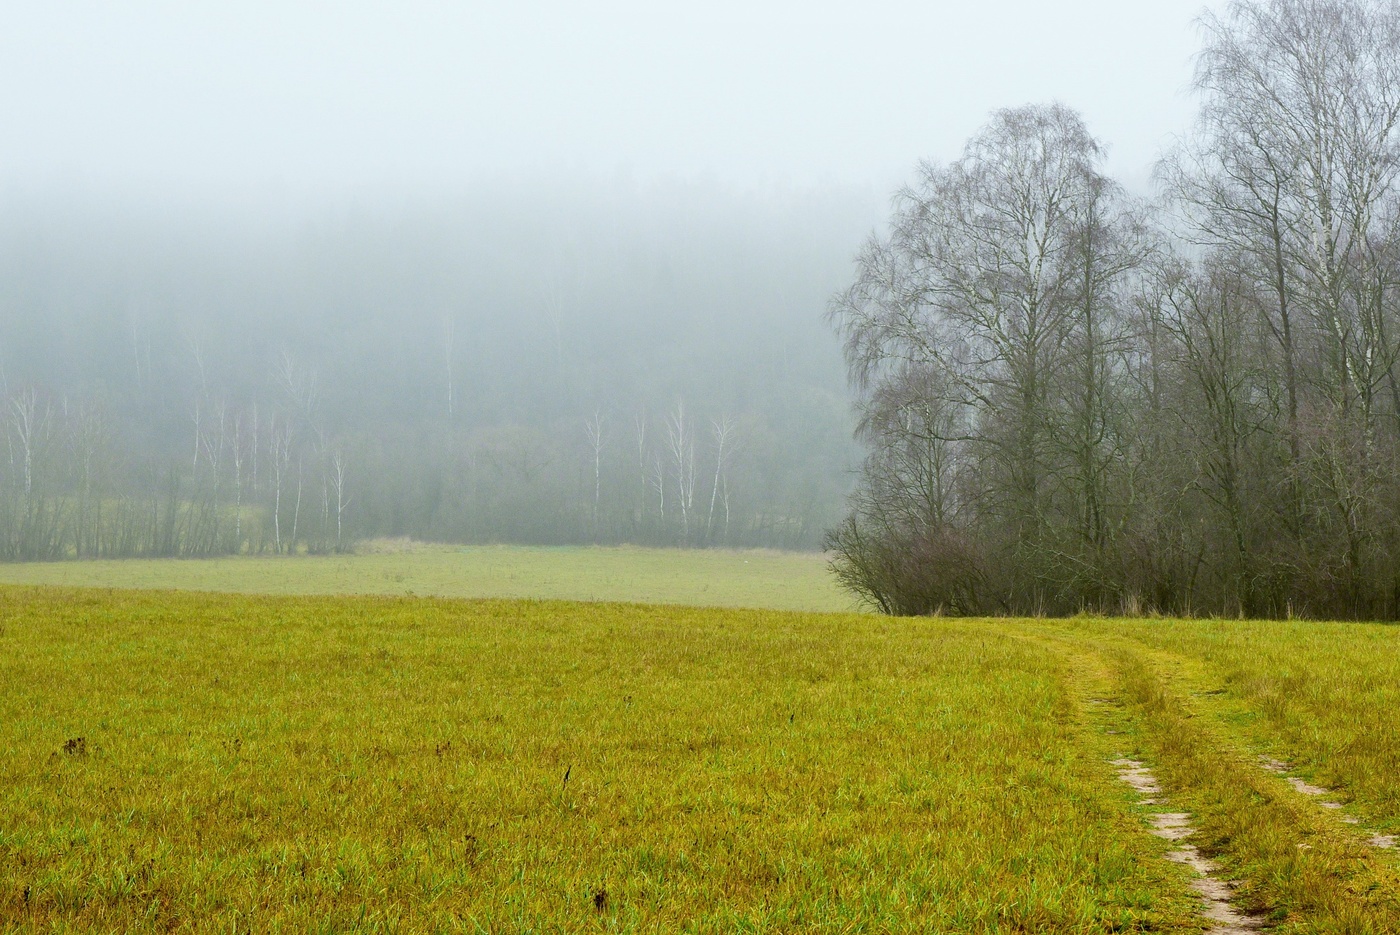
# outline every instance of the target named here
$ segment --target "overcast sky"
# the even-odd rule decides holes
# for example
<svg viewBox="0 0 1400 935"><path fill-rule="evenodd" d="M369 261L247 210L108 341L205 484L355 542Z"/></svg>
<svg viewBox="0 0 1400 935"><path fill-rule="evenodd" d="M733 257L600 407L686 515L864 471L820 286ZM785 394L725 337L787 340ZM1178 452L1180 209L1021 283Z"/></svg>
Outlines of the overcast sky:
<svg viewBox="0 0 1400 935"><path fill-rule="evenodd" d="M849 2L718 0L680 4L599 0L435 3L271 0L148 2L140 0L9 0L0 16L0 178L9 190L131 191L156 187L213 198L260 191L330 194L376 189L451 190L534 175L713 180L736 186L839 184L887 189L903 181L919 158L950 159L994 107L1058 99L1083 111L1093 131L1111 145L1110 168L1130 183L1141 180L1169 137L1188 126L1194 106L1187 92L1202 0L955 0Z"/></svg>

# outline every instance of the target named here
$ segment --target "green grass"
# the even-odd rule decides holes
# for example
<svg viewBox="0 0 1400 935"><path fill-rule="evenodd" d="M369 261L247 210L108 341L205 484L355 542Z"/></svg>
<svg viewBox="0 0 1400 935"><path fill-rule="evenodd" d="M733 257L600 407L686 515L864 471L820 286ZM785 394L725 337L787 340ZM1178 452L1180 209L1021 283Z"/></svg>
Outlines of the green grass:
<svg viewBox="0 0 1400 935"><path fill-rule="evenodd" d="M355 931L1080 932L1199 930L1182 869L1161 859L1165 845L1145 833L1061 658L984 623L627 605L386 598L287 598L0 587L0 917L19 930Z"/></svg>
<svg viewBox="0 0 1400 935"><path fill-rule="evenodd" d="M853 600L836 586L821 554L747 550L697 550L587 547L537 548L510 546L415 546L402 550L338 556L259 557L177 560L80 561L0 565L0 583L167 589L276 594L404 594L467 597L589 600L822 611L854 610Z"/></svg>

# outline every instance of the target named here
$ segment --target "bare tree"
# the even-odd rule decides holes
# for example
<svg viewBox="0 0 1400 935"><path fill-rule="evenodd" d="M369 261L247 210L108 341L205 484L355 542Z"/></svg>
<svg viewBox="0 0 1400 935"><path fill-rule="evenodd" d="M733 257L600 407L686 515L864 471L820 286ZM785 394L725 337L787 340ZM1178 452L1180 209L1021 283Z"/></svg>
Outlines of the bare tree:
<svg viewBox="0 0 1400 935"><path fill-rule="evenodd" d="M721 486L725 489L724 501L725 513L725 538L728 532L728 494L725 470L729 458L732 457L734 437L737 425L728 415L723 415L718 419L712 420L711 425L715 448L715 469L712 485L712 491L706 523L706 536L708 540L713 533L716 504Z"/></svg>
<svg viewBox="0 0 1400 935"><path fill-rule="evenodd" d="M1164 163L1163 174L1195 240L1234 255L1254 271L1260 315L1276 343L1285 392L1289 466L1288 521L1299 544L1304 534L1302 415L1314 391L1320 404L1354 411L1364 428L1375 418L1375 394L1384 387L1393 395L1392 409L1400 419L1400 386L1393 309L1398 123L1400 116L1400 12L1394 3L1365 0L1233 2L1223 17L1207 14L1202 21L1207 42L1198 60L1196 86L1204 101L1195 135Z"/></svg>
<svg viewBox="0 0 1400 935"><path fill-rule="evenodd" d="M40 408L36 391L29 389L10 400L11 426L20 456L23 495L27 499L33 495L36 450L45 427L44 411Z"/></svg>
<svg viewBox="0 0 1400 935"><path fill-rule="evenodd" d="M1122 225L1115 187L1097 170L1103 151L1076 113L1060 105L1002 110L968 144L961 159L946 167L923 164L916 184L899 193L888 239L872 239L858 258L857 281L834 302L829 316L842 334L853 381L868 400L917 377L943 397L925 401L948 416L949 442L971 442L981 450L983 522L1000 522L1019 565L1029 570L1037 593L1052 587L1060 559L1050 522L1056 492L1072 474L1063 462L1059 412L1077 409L1078 507L1090 546L1103 537L1104 376L1111 335L1113 281L1134 263L1117 241Z"/></svg>
<svg viewBox="0 0 1400 935"><path fill-rule="evenodd" d="M292 454L293 430L290 420L283 418L280 425L274 412L268 427L273 487L273 496L272 513L274 536L274 551L278 554L284 553L284 543L281 526L281 505L286 473L290 466Z"/></svg>
<svg viewBox="0 0 1400 935"><path fill-rule="evenodd" d="M682 542L690 542L690 516L692 512L696 477L694 440L692 431L687 421L683 402L678 401L673 412L668 416L666 426L668 450L671 461L670 467L676 483L676 502L680 512L682 528Z"/></svg>
<svg viewBox="0 0 1400 935"><path fill-rule="evenodd" d="M640 501L639 520L645 517L648 485L648 474L647 457L648 451L647 438L648 419L645 410L636 414L633 419L634 430L637 447L640 488Z"/></svg>
<svg viewBox="0 0 1400 935"><path fill-rule="evenodd" d="M449 423L455 419L454 350L455 322L451 315L443 315L443 322L444 357L445 363L447 416Z"/></svg>
<svg viewBox="0 0 1400 935"><path fill-rule="evenodd" d="M1393 532L1400 510L1400 226L1400 4L1383 0L1235 0L1220 17L1208 15L1196 83L1203 104L1197 130L1161 166L1176 243L1171 249L1099 171L1099 148L1072 113L1056 106L1001 111L951 166L923 166L917 183L900 194L888 237L872 239L860 255L855 283L831 305L861 404L860 435L870 448L847 521L831 533L838 575L874 604L892 611L1071 611L1088 606L1262 614L1400 616L1400 537Z"/></svg>
<svg viewBox="0 0 1400 935"><path fill-rule="evenodd" d="M658 498L658 508L660 519L664 524L666 516L666 481L667 475L666 466L660 453L655 453L652 460L650 483Z"/></svg>
<svg viewBox="0 0 1400 935"><path fill-rule="evenodd" d="M1219 512L1226 530L1214 563L1222 570L1229 611L1258 613L1260 607L1254 591L1259 498L1249 482L1255 440L1266 429L1267 410L1257 404L1262 395L1255 393L1260 371L1240 283L1230 270L1212 266L1198 275L1178 266L1165 293L1161 320L1175 343L1175 366L1184 378L1175 406L1176 416L1188 425L1197 473L1191 482Z"/></svg>
<svg viewBox="0 0 1400 935"><path fill-rule="evenodd" d="M304 464L303 458L298 456L296 462L296 489L294 501L293 518L290 540L288 544L288 552L296 555L298 538L298 527L302 500Z"/></svg>
<svg viewBox="0 0 1400 935"><path fill-rule="evenodd" d="M60 557L62 546L61 524L65 507L60 496L47 496L46 487L55 481L52 451L56 428L52 407L40 402L37 392L31 388L20 392L9 401L6 437L12 469L13 490L8 507L10 518L9 540L3 549L11 559L50 559Z"/></svg>
<svg viewBox="0 0 1400 935"><path fill-rule="evenodd" d="M344 551L344 515L350 501L346 494L345 486L346 478L346 464L344 455L340 450L336 450L331 456L331 483L334 494L336 534L336 548L337 552Z"/></svg>
<svg viewBox="0 0 1400 935"><path fill-rule="evenodd" d="M592 522L596 539L599 518L599 511L601 496L601 462L605 438L604 433L605 420L600 410L595 410L591 417L586 420L585 428L592 454L594 481L592 512Z"/></svg>

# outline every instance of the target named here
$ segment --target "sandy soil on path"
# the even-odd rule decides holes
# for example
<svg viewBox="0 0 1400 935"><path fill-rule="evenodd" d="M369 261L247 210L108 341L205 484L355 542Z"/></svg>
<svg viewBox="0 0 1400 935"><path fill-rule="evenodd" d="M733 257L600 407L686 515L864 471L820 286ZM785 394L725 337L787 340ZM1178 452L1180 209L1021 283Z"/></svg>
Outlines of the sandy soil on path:
<svg viewBox="0 0 1400 935"><path fill-rule="evenodd" d="M1289 765L1271 757L1260 756L1260 764L1265 770L1282 777L1299 793L1316 798L1333 795L1331 790L1311 784L1300 778L1288 775L1290 769ZM1394 849L1397 845L1397 836L1375 832L1369 832L1368 842L1371 846L1382 849ZM1325 809L1339 811L1344 808L1343 804L1332 800L1325 800L1318 803ZM1359 825L1359 820L1353 816L1340 814L1339 818L1342 822L1353 825Z"/></svg>
<svg viewBox="0 0 1400 935"><path fill-rule="evenodd" d="M1178 848L1167 855L1169 859L1190 866L1198 875L1191 883L1203 901L1203 914L1214 924L1208 935L1245 935L1261 930L1262 920L1242 914L1231 905L1232 888L1228 882L1219 878L1215 863L1201 854L1197 848L1185 840L1194 833L1189 814L1180 812L1157 812L1152 815L1152 833L1167 840L1178 843ZM1137 791L1143 804L1163 805L1162 790L1149 768L1139 761L1128 759L1112 761L1121 779Z"/></svg>

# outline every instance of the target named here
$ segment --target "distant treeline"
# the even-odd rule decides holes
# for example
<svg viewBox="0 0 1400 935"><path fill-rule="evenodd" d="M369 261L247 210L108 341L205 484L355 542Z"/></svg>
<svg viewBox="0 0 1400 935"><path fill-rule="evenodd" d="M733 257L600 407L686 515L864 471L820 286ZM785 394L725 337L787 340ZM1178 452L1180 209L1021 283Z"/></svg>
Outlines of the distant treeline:
<svg viewBox="0 0 1400 935"><path fill-rule="evenodd" d="M637 191L622 187L605 191L519 191L436 206L314 214L305 223L104 209L37 198L12 202L0 225L0 558L330 552L372 535L459 542L600 543L816 548L841 509L854 453L838 348L813 315L848 267L850 235L866 223L862 199L832 193L755 199L696 189Z"/></svg>
<svg viewBox="0 0 1400 935"><path fill-rule="evenodd" d="M341 450L327 447L321 439L301 441L295 419L278 410L231 413L222 407L195 413L187 461L135 459L100 403L42 403L34 390L25 390L7 401L6 435L8 460L0 468L0 558L11 560L153 556L206 556L243 552L324 552L346 549L346 458Z"/></svg>
<svg viewBox="0 0 1400 935"><path fill-rule="evenodd" d="M1084 610L1397 619L1400 605L1400 6L1378 0L1252 0L1230 4L1226 18L1206 17L1196 85L1203 103L1196 131L1160 164L1161 203L1138 204L1099 171L1103 151L1074 112L1057 104L1000 111L951 165L928 165L899 197L889 234L866 245L856 281L831 307L865 412L858 431L870 450L850 515L830 538L846 583L889 612L1068 613Z"/></svg>
<svg viewBox="0 0 1400 935"><path fill-rule="evenodd" d="M454 431L443 424L398 427L380 434L346 433L332 437L288 407L209 405L194 409L185 458L142 456L99 402L44 401L30 388L5 401L6 459L0 466L0 559L29 560L74 557L191 556L342 551L364 536L410 535L431 541L807 547L821 540L832 498L812 495L840 477L807 479L808 489L789 490L773 480L793 476L761 415L697 417L680 401L669 412L622 415L601 410L549 430L516 425Z"/></svg>

